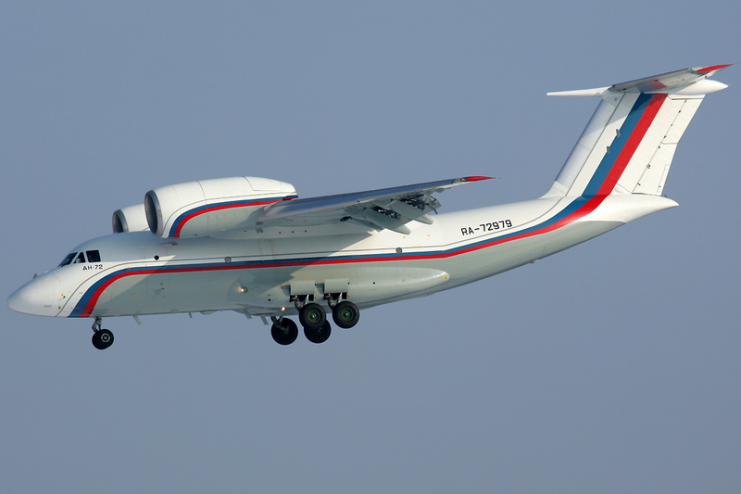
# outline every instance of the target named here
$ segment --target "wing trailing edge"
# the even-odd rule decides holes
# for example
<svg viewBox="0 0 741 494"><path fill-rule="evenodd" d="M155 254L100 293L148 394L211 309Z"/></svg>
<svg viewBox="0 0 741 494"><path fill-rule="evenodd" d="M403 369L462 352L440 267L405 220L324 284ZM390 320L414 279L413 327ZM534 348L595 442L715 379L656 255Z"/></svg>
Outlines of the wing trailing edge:
<svg viewBox="0 0 741 494"><path fill-rule="evenodd" d="M440 204L432 195L453 187L484 180L488 180L493 177L477 176L466 177L359 192L277 202L268 206L258 219L257 225L263 227L279 225L319 225L350 220L379 229L387 229L407 235L410 231L406 224L412 221L430 224L434 221L427 215L439 208Z"/></svg>

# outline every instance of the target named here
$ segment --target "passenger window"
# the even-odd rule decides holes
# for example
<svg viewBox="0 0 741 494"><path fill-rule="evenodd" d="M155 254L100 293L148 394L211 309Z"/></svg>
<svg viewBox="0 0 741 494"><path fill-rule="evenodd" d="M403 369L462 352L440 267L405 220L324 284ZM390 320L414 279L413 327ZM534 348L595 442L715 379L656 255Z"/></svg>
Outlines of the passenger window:
<svg viewBox="0 0 741 494"><path fill-rule="evenodd" d="M81 251L75 260L74 263L85 263L85 260L84 255Z"/></svg>
<svg viewBox="0 0 741 494"><path fill-rule="evenodd" d="M93 263L97 263L101 262L101 260L100 255L98 250L91 250L86 252L88 262Z"/></svg>
<svg viewBox="0 0 741 494"><path fill-rule="evenodd" d="M69 254L68 254L60 264L59 267L65 266L69 264L70 264L77 254L78 253L74 252Z"/></svg>

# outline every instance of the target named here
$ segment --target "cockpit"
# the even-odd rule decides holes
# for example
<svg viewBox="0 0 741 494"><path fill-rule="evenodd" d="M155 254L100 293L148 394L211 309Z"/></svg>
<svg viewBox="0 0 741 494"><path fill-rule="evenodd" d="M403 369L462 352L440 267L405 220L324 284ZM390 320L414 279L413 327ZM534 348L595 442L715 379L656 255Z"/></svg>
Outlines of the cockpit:
<svg viewBox="0 0 741 494"><path fill-rule="evenodd" d="M97 263L101 262L100 254L98 250L90 250L82 252L75 252L69 253L59 265L58 267L62 267L70 264L87 263Z"/></svg>

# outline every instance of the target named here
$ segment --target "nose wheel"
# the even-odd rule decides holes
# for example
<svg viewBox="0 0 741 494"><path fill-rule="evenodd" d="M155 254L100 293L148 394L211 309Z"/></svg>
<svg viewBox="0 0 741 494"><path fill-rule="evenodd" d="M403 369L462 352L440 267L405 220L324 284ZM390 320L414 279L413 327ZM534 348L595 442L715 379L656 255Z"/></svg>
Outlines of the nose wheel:
<svg viewBox="0 0 741 494"><path fill-rule="evenodd" d="M114 340L113 334L110 330L106 329L102 329L97 331L93 334L92 341L93 346L99 350L103 350L109 347L113 344Z"/></svg>
<svg viewBox="0 0 741 494"><path fill-rule="evenodd" d="M94 322L92 328L94 332L92 338L92 344L96 349L103 350L109 347L113 344L114 340L114 335L110 330L106 329L102 329L102 318L96 317Z"/></svg>

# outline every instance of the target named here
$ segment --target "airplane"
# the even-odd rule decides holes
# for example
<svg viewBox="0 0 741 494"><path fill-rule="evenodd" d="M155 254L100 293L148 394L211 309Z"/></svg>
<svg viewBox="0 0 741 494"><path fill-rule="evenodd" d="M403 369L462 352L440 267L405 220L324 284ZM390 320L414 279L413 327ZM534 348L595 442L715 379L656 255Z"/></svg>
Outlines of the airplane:
<svg viewBox="0 0 741 494"><path fill-rule="evenodd" d="M375 306L431 294L480 280L543 258L593 238L643 216L679 205L662 194L676 146L706 94L728 87L709 78L729 64L690 68L594 89L547 93L551 96L599 97L597 108L547 193L534 200L433 215L442 206L435 196L453 187L482 182L491 177L471 176L368 191L299 199L292 184L259 177L212 179L167 186L146 192L143 203L114 211L111 234L90 240L73 249L56 268L37 276L8 297L8 307L17 312L48 317L93 318L93 346L101 350L112 346L114 333L102 327L103 318L131 316L141 325L140 315L198 312L204 314L229 310L271 322L271 337L282 346L296 341L299 327L289 316L297 316L308 341L324 343L331 334L328 312L335 325L348 330L358 323L361 311Z"/></svg>

